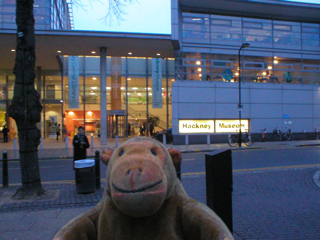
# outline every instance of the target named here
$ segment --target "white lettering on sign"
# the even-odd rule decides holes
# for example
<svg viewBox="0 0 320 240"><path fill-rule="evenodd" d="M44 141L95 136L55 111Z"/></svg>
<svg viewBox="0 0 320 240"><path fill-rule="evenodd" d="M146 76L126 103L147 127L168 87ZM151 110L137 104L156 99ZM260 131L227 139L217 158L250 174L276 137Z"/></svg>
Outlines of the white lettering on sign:
<svg viewBox="0 0 320 240"><path fill-rule="evenodd" d="M179 133L213 133L214 131L214 121L212 120L179 120Z"/></svg>

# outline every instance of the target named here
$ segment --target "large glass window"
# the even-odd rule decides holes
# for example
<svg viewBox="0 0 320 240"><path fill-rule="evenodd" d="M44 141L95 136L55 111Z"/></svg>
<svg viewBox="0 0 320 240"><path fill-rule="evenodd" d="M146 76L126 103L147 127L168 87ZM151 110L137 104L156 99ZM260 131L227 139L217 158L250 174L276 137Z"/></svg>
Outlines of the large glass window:
<svg viewBox="0 0 320 240"><path fill-rule="evenodd" d="M210 15L206 14L182 13L182 17L183 21L182 26L182 32L183 42L203 43L207 43L223 45L235 45L239 46L243 43L246 42L250 43L252 47L266 48L293 49L316 50L320 48L320 33L319 24L315 24L295 22L270 20L264 19L246 18L230 16Z"/></svg>
<svg viewBox="0 0 320 240"><path fill-rule="evenodd" d="M237 17L211 15L210 19L211 21L211 43L217 43L226 42L223 44L229 44L238 45L242 40L242 35L241 18Z"/></svg>
<svg viewBox="0 0 320 240"><path fill-rule="evenodd" d="M272 20L254 19L248 18L244 18L243 21L243 42L249 42L252 47L256 46L261 47L272 47Z"/></svg>
<svg viewBox="0 0 320 240"><path fill-rule="evenodd" d="M199 14L197 14L183 13L182 34L185 42L193 42L206 43L210 43L210 38L209 19L209 15Z"/></svg>
<svg viewBox="0 0 320 240"><path fill-rule="evenodd" d="M274 27L273 33L274 47L284 49L282 48L293 49L301 49L301 24L296 22L295 22L274 21L273 24L273 29Z"/></svg>
<svg viewBox="0 0 320 240"><path fill-rule="evenodd" d="M319 39L320 33L319 24L316 24L302 23L302 48L305 50L319 50L320 43Z"/></svg>
<svg viewBox="0 0 320 240"><path fill-rule="evenodd" d="M243 65L243 70L242 74L243 76L243 80L247 82L251 82L270 83L275 82L273 71L273 66L272 57L247 56L244 56Z"/></svg>

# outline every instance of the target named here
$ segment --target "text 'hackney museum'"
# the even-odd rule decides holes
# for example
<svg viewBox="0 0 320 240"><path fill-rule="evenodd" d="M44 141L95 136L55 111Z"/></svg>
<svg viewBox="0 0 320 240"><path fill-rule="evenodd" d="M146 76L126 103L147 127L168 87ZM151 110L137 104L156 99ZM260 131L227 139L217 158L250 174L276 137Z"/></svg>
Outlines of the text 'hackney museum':
<svg viewBox="0 0 320 240"><path fill-rule="evenodd" d="M69 137L77 133L77 127L84 126L88 135L104 138L136 136L141 134L150 136L150 123L157 119L157 125L153 132L171 128L174 136L174 144L184 144L186 134L190 143L206 143L209 134L210 142L226 142L229 133L236 133L240 127L240 118L242 131L250 131L255 138L265 127L270 134L275 127L284 130L289 127L297 138L304 137L312 139L315 130L320 125L320 5L277 0L217 0L213 1L199 0L171 0L171 34L157 34L87 31L73 30L72 5L64 0L35 0L34 7L36 35L36 89L40 92L43 108L40 125L43 138L54 138L57 125L60 124ZM15 137L17 132L15 121L6 114L12 100L15 76L12 72L14 66L16 42L15 1L9 0L0 0L0 127L7 125L10 130L10 138ZM105 105L100 105L103 99L107 100ZM141 133L142 125L147 129ZM105 131L107 136L100 136Z"/></svg>

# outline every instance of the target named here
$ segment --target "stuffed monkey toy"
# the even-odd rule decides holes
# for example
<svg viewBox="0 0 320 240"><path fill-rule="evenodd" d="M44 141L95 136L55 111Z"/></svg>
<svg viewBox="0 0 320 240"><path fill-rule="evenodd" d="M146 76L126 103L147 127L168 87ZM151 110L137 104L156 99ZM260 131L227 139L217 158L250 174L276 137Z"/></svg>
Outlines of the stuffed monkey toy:
<svg viewBox="0 0 320 240"><path fill-rule="evenodd" d="M234 238L224 223L211 209L188 196L176 175L174 164L181 164L181 153L175 148L168 149L156 140L144 137L136 137L128 140L113 151L106 148L101 155L101 159L108 166L107 171L105 193L100 202L91 210L73 219L55 235L54 240L215 240L230 240Z"/></svg>

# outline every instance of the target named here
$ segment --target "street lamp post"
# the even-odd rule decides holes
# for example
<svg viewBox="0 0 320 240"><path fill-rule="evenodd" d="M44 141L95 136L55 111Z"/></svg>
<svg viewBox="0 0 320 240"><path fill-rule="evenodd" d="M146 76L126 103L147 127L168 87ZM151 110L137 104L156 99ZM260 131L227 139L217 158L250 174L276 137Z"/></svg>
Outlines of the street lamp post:
<svg viewBox="0 0 320 240"><path fill-rule="evenodd" d="M239 87L239 101L238 105L239 115L239 135L238 142L240 148L241 146L242 140L241 123L241 113L242 109L241 94L241 75L240 58L240 54L242 49L250 46L250 44L248 43L243 43L239 49L238 53L238 57L239 75L239 81L238 79Z"/></svg>

